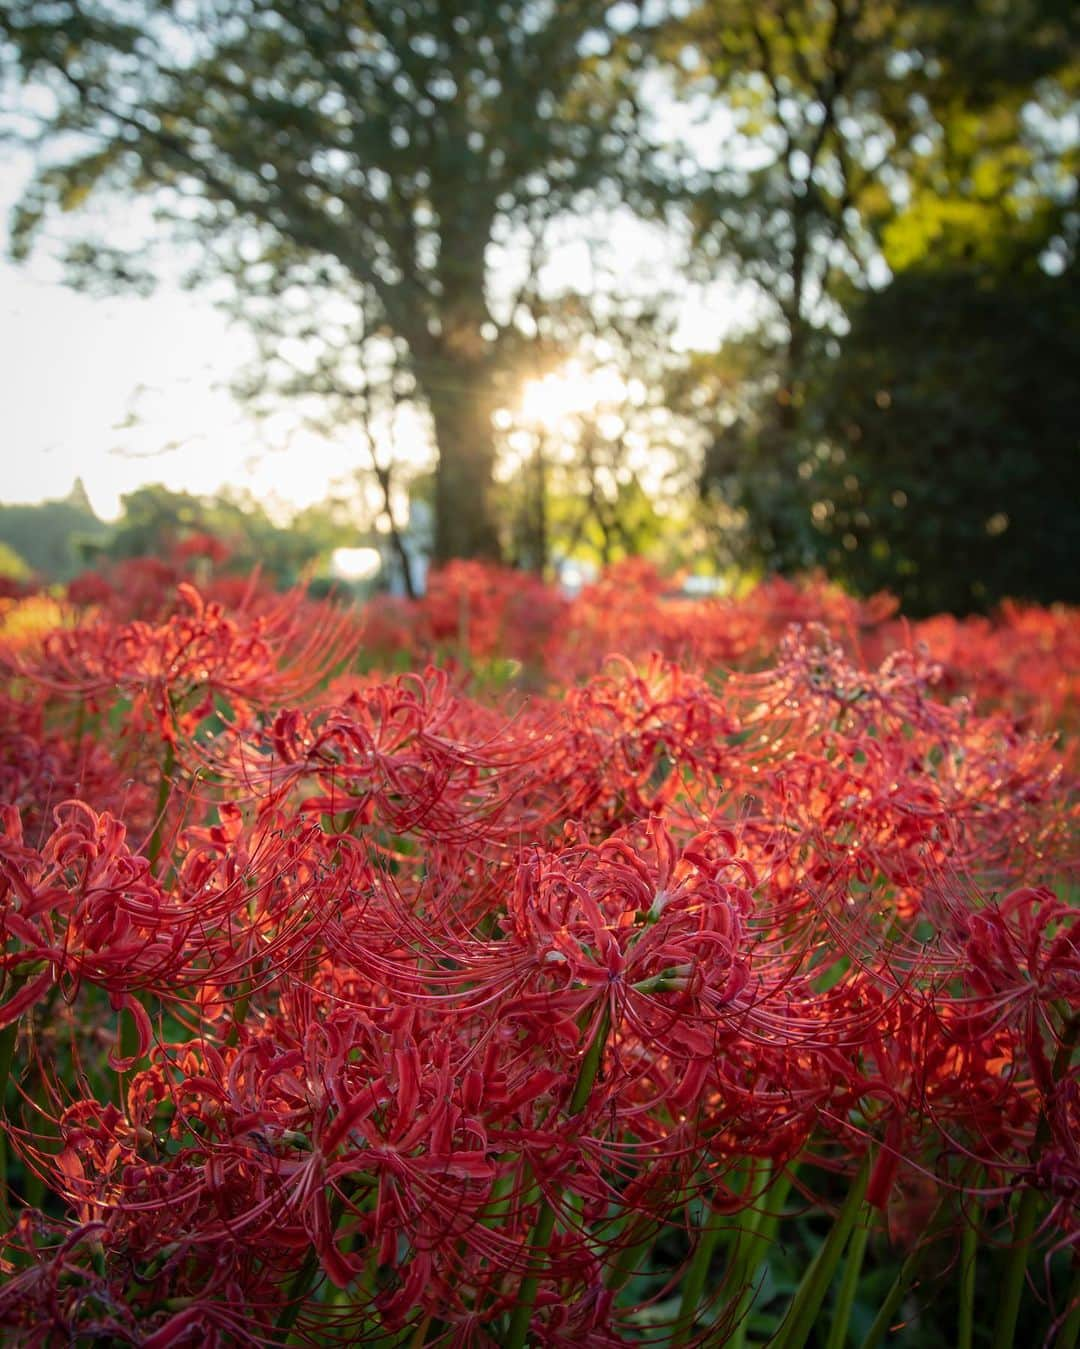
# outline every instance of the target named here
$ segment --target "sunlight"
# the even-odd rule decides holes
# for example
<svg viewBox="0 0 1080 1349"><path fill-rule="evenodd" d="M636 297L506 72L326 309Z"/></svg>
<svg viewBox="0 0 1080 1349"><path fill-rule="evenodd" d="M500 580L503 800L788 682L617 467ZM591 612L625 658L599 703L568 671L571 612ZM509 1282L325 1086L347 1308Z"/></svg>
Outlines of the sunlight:
<svg viewBox="0 0 1080 1349"><path fill-rule="evenodd" d="M523 387L520 408L522 417L526 422L554 431L568 420L621 403L627 397L628 387L616 370L609 368L587 370L580 360L570 361L560 369L537 379L527 381Z"/></svg>
<svg viewBox="0 0 1080 1349"><path fill-rule="evenodd" d="M382 567L382 557L377 549L370 547L340 547L333 550L331 566L332 573L336 578L350 582L358 582L372 579Z"/></svg>

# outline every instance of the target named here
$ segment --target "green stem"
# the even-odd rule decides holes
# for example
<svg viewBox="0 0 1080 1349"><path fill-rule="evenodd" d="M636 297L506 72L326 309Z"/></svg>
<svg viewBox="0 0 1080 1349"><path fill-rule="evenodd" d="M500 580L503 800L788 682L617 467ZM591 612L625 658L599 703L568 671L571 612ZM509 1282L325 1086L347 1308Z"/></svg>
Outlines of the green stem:
<svg viewBox="0 0 1080 1349"><path fill-rule="evenodd" d="M251 993L254 986L254 978L248 978L239 985L239 991L233 1003L233 1010L232 1023L226 1037L226 1044L232 1047L238 1044L240 1036L240 1030L245 1021L249 1009Z"/></svg>
<svg viewBox="0 0 1080 1349"><path fill-rule="evenodd" d="M610 1236L605 1239L608 1245L612 1244L612 1239L625 1234L628 1240L621 1248L614 1264L605 1275L605 1285L616 1292L621 1289L634 1273L638 1271L642 1260L655 1243L664 1225L648 1213L624 1213L612 1221ZM694 1195L696 1188L692 1180L689 1184L680 1188L676 1193L667 1195L667 1210L673 1213L684 1206Z"/></svg>
<svg viewBox="0 0 1080 1349"><path fill-rule="evenodd" d="M775 1181L761 1201L752 1235L741 1254L739 1267L735 1274L735 1284L741 1288L734 1312L735 1325L729 1344L731 1349L744 1349L748 1332L750 1309L757 1291L754 1280L765 1254L776 1238L785 1204L792 1182L792 1172L783 1172Z"/></svg>
<svg viewBox="0 0 1080 1349"><path fill-rule="evenodd" d="M172 742L167 740L157 796L154 829L148 845L148 857L151 869L155 869L162 845L162 831L169 795L172 789L172 776L175 766L175 750Z"/></svg>
<svg viewBox="0 0 1080 1349"><path fill-rule="evenodd" d="M654 1245L660 1230L660 1225L651 1217L638 1215L637 1219L614 1230L613 1237L627 1231L631 1234L626 1244L622 1246L614 1264L605 1276L606 1287L617 1293L638 1270L642 1261ZM633 1235L639 1232L645 1233L635 1240Z"/></svg>
<svg viewBox="0 0 1080 1349"><path fill-rule="evenodd" d="M117 1074L117 1087L121 1111L126 1111L127 1107L128 1090L132 1084L139 1069L140 1061L145 1063L145 1059L139 1060L139 1036L138 1027L134 1014L128 1008L117 1012L119 1049L121 1057L132 1060L131 1067ZM149 1014L151 1008L150 995L143 991L137 991L134 996Z"/></svg>
<svg viewBox="0 0 1080 1349"><path fill-rule="evenodd" d="M870 1156L867 1152L829 1233L800 1283L772 1349L802 1349L812 1330L838 1264L850 1235L861 1212L870 1172Z"/></svg>
<svg viewBox="0 0 1080 1349"><path fill-rule="evenodd" d="M753 1262L753 1270L757 1267L766 1249L775 1241L779 1227L783 1217L783 1209L793 1182L794 1167L778 1176L762 1200L759 1220L757 1224L753 1246L748 1252L748 1259Z"/></svg>
<svg viewBox="0 0 1080 1349"><path fill-rule="evenodd" d="M567 1114L572 1116L581 1112L588 1100L598 1073L610 1026L610 1010L606 1005L596 1032L583 1060L567 1110Z"/></svg>
<svg viewBox="0 0 1080 1349"><path fill-rule="evenodd" d="M539 1287L539 1275L530 1273L522 1280L515 1309L511 1319L507 1341L507 1349L523 1349ZM535 1257L546 1250L554 1231L556 1216L555 1209L548 1200L544 1199L530 1238L530 1252Z"/></svg>
<svg viewBox="0 0 1080 1349"><path fill-rule="evenodd" d="M1066 1305L1068 1309L1067 1315L1063 1323L1056 1342L1056 1349L1074 1349L1080 1336L1080 1262L1077 1262L1067 1297Z"/></svg>
<svg viewBox="0 0 1080 1349"><path fill-rule="evenodd" d="M1022 1193L1011 1250L1009 1254L999 1297L992 1349L1009 1349L1013 1344L1025 1279L1030 1246L1037 1224L1040 1193L1030 1185ZM1080 1017L1068 1017L1065 1021L1062 1035L1052 1067L1052 1080L1055 1084L1061 1081L1068 1071L1080 1031ZM1037 1123L1030 1156L1032 1166L1036 1164L1051 1134L1051 1129L1044 1105Z"/></svg>
<svg viewBox="0 0 1080 1349"><path fill-rule="evenodd" d="M862 1343L861 1349L876 1349L890 1329L892 1320L904 1297L914 1281L926 1249L925 1244L919 1244L906 1258Z"/></svg>
<svg viewBox="0 0 1080 1349"><path fill-rule="evenodd" d="M567 1110L568 1117L581 1112L587 1102L599 1070L611 1022L609 1006L605 1006L592 1040L584 1056ZM503 1349L524 1349L526 1339L539 1286L539 1272L526 1274L521 1283ZM554 1232L556 1212L549 1199L543 1199L530 1240L530 1255L533 1260L545 1253Z"/></svg>
<svg viewBox="0 0 1080 1349"><path fill-rule="evenodd" d="M509 1194L512 1187L512 1178L509 1168L499 1172L493 1184L486 1204L480 1212L478 1223L487 1228L500 1228L509 1214Z"/></svg>
<svg viewBox="0 0 1080 1349"><path fill-rule="evenodd" d="M974 1301L976 1278L976 1266L979 1232L974 1222L968 1216L963 1231L961 1241L957 1349L972 1349L974 1329Z"/></svg>
<svg viewBox="0 0 1080 1349"><path fill-rule="evenodd" d="M313 1282L319 1267L319 1260L316 1250L312 1246L300 1268L291 1280L286 1302L278 1315L276 1325L279 1330L290 1332L298 1316L305 1298ZM290 1343L292 1339L291 1335L286 1337L286 1343Z"/></svg>
<svg viewBox="0 0 1080 1349"><path fill-rule="evenodd" d="M1012 1246L1008 1258L998 1303L992 1349L1009 1349L1013 1344L1026 1273L1030 1243L1037 1223L1039 1200L1038 1191L1028 1186L1021 1196Z"/></svg>
<svg viewBox="0 0 1080 1349"><path fill-rule="evenodd" d="M428 1313L418 1325L409 1340L409 1349L421 1349L426 1340L428 1330L432 1321L432 1314Z"/></svg>
<svg viewBox="0 0 1080 1349"><path fill-rule="evenodd" d="M684 1279L678 1319L671 1337L672 1349L686 1344L692 1332L714 1250L723 1229L719 1215L710 1211L708 1201L703 1199L703 1208L701 1230L692 1259Z"/></svg>
<svg viewBox="0 0 1080 1349"><path fill-rule="evenodd" d="M844 1273L831 1326L826 1349L843 1349L847 1342L850 1319L861 1273L869 1230L864 1223L857 1226L852 1233L846 1256Z"/></svg>
<svg viewBox="0 0 1080 1349"><path fill-rule="evenodd" d="M22 1019L18 1017L0 1031L0 1109L5 1109L7 1088L17 1037L19 1022ZM20 978L12 981L10 989L13 994L23 982Z"/></svg>
<svg viewBox="0 0 1080 1349"><path fill-rule="evenodd" d="M0 1226L5 1234L10 1229L12 1217L9 1196L6 1096L20 1019L18 1018L0 1031Z"/></svg>

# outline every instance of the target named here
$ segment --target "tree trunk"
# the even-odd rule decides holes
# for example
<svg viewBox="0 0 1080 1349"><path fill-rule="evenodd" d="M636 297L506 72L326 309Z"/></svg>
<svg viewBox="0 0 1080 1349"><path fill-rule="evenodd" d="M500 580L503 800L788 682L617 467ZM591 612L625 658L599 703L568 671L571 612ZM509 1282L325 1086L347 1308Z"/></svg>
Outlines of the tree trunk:
<svg viewBox="0 0 1080 1349"><path fill-rule="evenodd" d="M461 362L448 371L446 379L430 380L426 390L433 421L438 454L435 489L435 522L434 561L437 566L455 557L498 559L501 551L491 501L491 493L495 451L491 396L487 368L471 370Z"/></svg>
<svg viewBox="0 0 1080 1349"><path fill-rule="evenodd" d="M790 444L800 420L799 411L806 346L807 326L804 311L805 304L806 272L809 249L809 226L804 198L796 198L793 213L794 238L792 251L791 294L785 313L788 335L785 351L785 364L780 395L779 425L784 441Z"/></svg>
<svg viewBox="0 0 1080 1349"><path fill-rule="evenodd" d="M546 458L546 442L544 434L540 431L536 433L534 472L535 510L535 547L534 568L537 575L543 578L547 572L549 548L547 473Z"/></svg>
<svg viewBox="0 0 1080 1349"><path fill-rule="evenodd" d="M383 497L383 514L387 517L391 542L401 567L404 587L408 598L413 601L418 597L415 583L413 578L410 557L400 530L395 521L391 504L391 470L375 462L375 472Z"/></svg>

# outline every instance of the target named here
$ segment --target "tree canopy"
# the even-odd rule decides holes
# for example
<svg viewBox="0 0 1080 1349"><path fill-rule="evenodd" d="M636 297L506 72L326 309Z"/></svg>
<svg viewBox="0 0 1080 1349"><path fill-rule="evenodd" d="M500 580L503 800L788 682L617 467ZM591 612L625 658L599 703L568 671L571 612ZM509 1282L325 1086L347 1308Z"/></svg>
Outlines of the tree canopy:
<svg viewBox="0 0 1080 1349"><path fill-rule="evenodd" d="M700 173L694 222L703 260L752 282L761 301L754 329L734 335L701 373L713 385L716 428L702 467L705 500L736 509L745 522L745 550L766 565L788 569L825 560L856 585L891 584L916 607L931 603L931 573L944 601L967 608L1013 590L1047 597L1046 583L1014 555L1013 540L986 534L983 485L994 500L1009 492L1010 469L980 451L983 433L1034 465L1061 464L1066 448L1055 433L1030 444L1046 428L1042 413L1005 391L1025 384L1028 397L1045 394L1047 414L1059 401L1038 372L1038 346L1069 389L1070 327L1028 319L1024 310L1067 306L1080 226L1077 204L1078 137L1070 120L1080 82L1077 11L1055 0L958 4L951 0L701 0L674 40L689 47L687 83L716 90L732 118L733 144L714 171ZM890 501L901 461L921 478L902 549L894 550L895 508L873 513L843 485L858 479L860 492ZM960 586L948 551L967 539L971 575ZM892 399L888 416L863 414L881 390ZM1006 383L979 394L988 371L1000 371ZM973 350L986 356L979 375L967 359ZM853 425L863 428L857 450L846 437ZM889 395L894 367L905 392Z"/></svg>
<svg viewBox="0 0 1080 1349"><path fill-rule="evenodd" d="M813 458L806 483L818 561L863 592L887 588L897 593L911 615L984 609L1008 596L1080 602L1080 537L1069 517L1070 504L1080 500L1080 460L1075 413L1075 377L1080 365L1080 278L925 266L900 273L889 288L866 297L852 313L852 330L840 357L825 368L818 403L829 451Z"/></svg>

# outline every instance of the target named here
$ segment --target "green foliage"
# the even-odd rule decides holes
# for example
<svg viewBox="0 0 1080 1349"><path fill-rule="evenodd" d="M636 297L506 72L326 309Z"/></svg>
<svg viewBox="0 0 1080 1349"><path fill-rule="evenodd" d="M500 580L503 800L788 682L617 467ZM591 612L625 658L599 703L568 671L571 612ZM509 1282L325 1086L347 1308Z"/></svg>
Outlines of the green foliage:
<svg viewBox="0 0 1080 1349"><path fill-rule="evenodd" d="M1067 434L1075 355L1074 289L1041 273L1068 274L1076 253L1078 141L1071 118L1080 77L1078 12L1056 0L1019 0L1017 4L824 0L701 0L688 21L683 40L692 40L689 81L713 80L732 116L737 143L697 194L696 223L702 259L755 281L764 303L756 331L738 335L708 364L701 413L710 428L701 481L702 498L717 512L717 550L735 512L746 560L789 570L822 561L856 586L893 588L916 610L981 607L1007 592L1058 599L1074 593L1075 558L1061 536L1044 548L1039 532L1049 482L1075 484L1075 443Z"/></svg>
<svg viewBox="0 0 1080 1349"><path fill-rule="evenodd" d="M770 306L765 325L795 365L786 373L796 380L809 335L842 315L841 291L882 271L883 262L899 270L946 246L965 257L1000 258L1000 245L1022 234L1039 250L1058 232L1076 233L1071 213L1079 147L1068 125L1080 79L1080 20L1058 0L1024 0L1005 6L990 0L961 5L948 0L892 0L700 0L680 34L692 88L703 81L718 89L733 122L733 142L714 173L698 175L695 215L702 254L754 281Z"/></svg>
<svg viewBox="0 0 1080 1349"><path fill-rule="evenodd" d="M0 578L17 581L27 580L31 575L31 569L25 561L7 544L0 541Z"/></svg>
<svg viewBox="0 0 1080 1349"><path fill-rule="evenodd" d="M865 296L852 312L852 329L839 358L824 370L819 405L826 439L806 461L814 470L805 482L818 558L836 576L865 592L885 587L897 590L910 614L983 609L1005 596L1080 601L1080 540L1067 515L1080 497L1080 469L1075 420L1075 378L1080 365L1080 277L1075 270L1060 278L1023 272L1002 276L977 269L919 269L901 273L885 291Z"/></svg>
<svg viewBox="0 0 1080 1349"><path fill-rule="evenodd" d="M80 546L102 537L108 527L94 514L79 481L66 499L33 505L15 504L0 504L0 545L26 568L50 580L65 581L75 575L81 566ZM19 573L0 560L0 570L6 575L18 577Z"/></svg>
<svg viewBox="0 0 1080 1349"><path fill-rule="evenodd" d="M356 544L358 528L342 518L332 501L307 508L286 525L273 521L257 501L237 493L202 498L154 484L124 496L122 516L95 550L98 556L117 559L162 555L195 534L211 534L231 551L231 565L249 568L257 565L280 586L294 583L302 572L318 562L325 563L334 547Z"/></svg>
<svg viewBox="0 0 1080 1349"><path fill-rule="evenodd" d="M1071 340L1064 280L1076 258L1080 20L1066 0L700 0L687 3L510 4L505 0L216 1L195 11L177 4L12 0L0 11L0 71L14 102L25 85L20 135L32 124L47 150L13 217L13 253L23 257L47 223L104 199L146 198L185 246L192 284L207 283L257 334L260 359L241 390L260 411L285 401L323 433L347 432L382 495L381 516L401 557L407 552L394 524L407 488L397 433L419 410L439 449L431 491L436 559L509 550L517 561L541 567L559 552L612 560L629 552L701 549L691 505L690 458L703 458L698 491L715 564L791 569L824 560L857 586L890 585L917 607L983 605L1005 590L1060 595L1072 554L1031 544L1041 472L1060 465ZM623 202L653 217L677 199L687 205L695 280L725 274L751 286L758 303L719 353L673 358L673 305L630 280L577 296L551 282L550 240L571 215L583 242L600 214ZM517 425L493 432L492 414L517 405L520 382L600 350L648 395L525 432L541 439L532 457ZM150 252L87 234L66 255L74 283L145 292L154 276ZM205 502L157 502L144 520L136 500L109 547L142 551L205 514ZM693 109L720 111L718 143L666 146L652 91L665 83ZM289 576L329 543L285 544L268 521L258 539L225 512L217 524ZM1050 345L1063 376L1060 395L1047 391L1035 354ZM507 444L519 476L491 490L493 463ZM970 551L973 574L961 582L944 540ZM969 354L1003 378L987 391L973 374ZM884 389L891 409L863 404ZM932 598L926 568L943 570ZM1047 302L1046 321L1021 313Z"/></svg>
<svg viewBox="0 0 1080 1349"><path fill-rule="evenodd" d="M502 513L510 528L513 560L542 572L556 558L574 558L604 564L638 554L681 565L689 548L702 546L701 534L686 538L696 471L694 409L687 400L687 388L693 381L692 362L673 348L671 315L641 308L628 301L600 325L578 311L571 301L547 307L545 330L548 361L534 366L516 412L507 408L499 419L505 436L507 465L516 469L499 488ZM558 359L566 349L576 353L571 363Z"/></svg>

